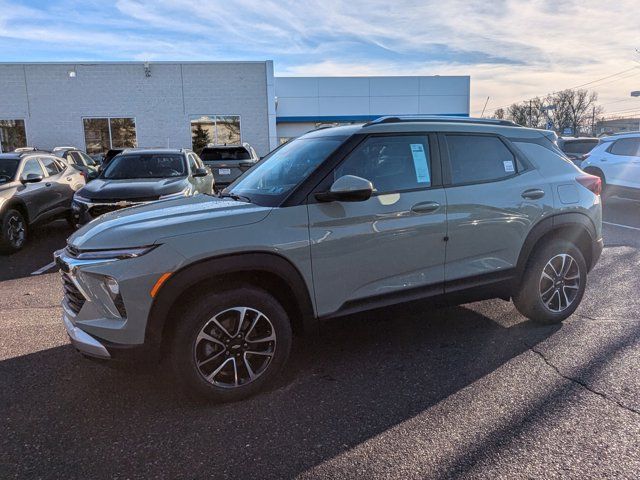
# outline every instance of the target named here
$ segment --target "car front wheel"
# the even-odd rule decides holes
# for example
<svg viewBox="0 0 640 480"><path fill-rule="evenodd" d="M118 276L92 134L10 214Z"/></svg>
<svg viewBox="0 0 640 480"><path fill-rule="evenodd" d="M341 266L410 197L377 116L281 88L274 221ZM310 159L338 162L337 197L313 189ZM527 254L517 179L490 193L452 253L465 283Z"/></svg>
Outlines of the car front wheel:
<svg viewBox="0 0 640 480"><path fill-rule="evenodd" d="M21 249L27 241L27 223L24 217L18 210L10 209L5 214L0 221L0 250L4 253L12 253Z"/></svg>
<svg viewBox="0 0 640 480"><path fill-rule="evenodd" d="M249 286L240 286L232 290L207 294L187 309L176 327L171 354L171 360L176 379L186 388L187 392L212 401L236 401L254 394L273 382L288 358L291 346L292 334L289 318L280 304L268 292Z"/></svg>
<svg viewBox="0 0 640 480"><path fill-rule="evenodd" d="M528 263L520 289L513 298L514 303L519 312L531 320L541 323L551 324L561 322L572 314L581 302L586 286L587 267L584 257L578 248L571 243L563 240L554 240L535 251Z"/></svg>

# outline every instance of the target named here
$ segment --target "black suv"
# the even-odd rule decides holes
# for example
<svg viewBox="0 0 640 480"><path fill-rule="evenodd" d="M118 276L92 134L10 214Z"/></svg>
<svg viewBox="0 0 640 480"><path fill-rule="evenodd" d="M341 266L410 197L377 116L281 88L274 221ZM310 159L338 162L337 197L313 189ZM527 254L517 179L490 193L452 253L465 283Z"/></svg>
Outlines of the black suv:
<svg viewBox="0 0 640 480"><path fill-rule="evenodd" d="M163 199L184 197L202 193L213 194L215 182L211 172L194 152L184 149L127 149L113 158L96 179L75 194L73 202L73 212L75 225L81 225L103 214L130 206L143 204Z"/></svg>
<svg viewBox="0 0 640 480"><path fill-rule="evenodd" d="M72 197L74 193L85 185L85 180L79 171L71 167L50 152L27 150L19 152L0 154L0 250L6 253L14 252L23 247L27 240L28 228L35 223L42 223L60 218L70 218Z"/></svg>

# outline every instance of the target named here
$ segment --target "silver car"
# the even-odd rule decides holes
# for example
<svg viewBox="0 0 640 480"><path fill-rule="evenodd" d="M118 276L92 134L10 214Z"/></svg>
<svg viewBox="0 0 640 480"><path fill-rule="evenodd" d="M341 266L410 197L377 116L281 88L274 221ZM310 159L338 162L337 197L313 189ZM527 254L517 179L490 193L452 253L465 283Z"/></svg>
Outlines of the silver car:
<svg viewBox="0 0 640 480"><path fill-rule="evenodd" d="M30 228L37 225L61 218L67 218L71 223L71 204L74 193L85 185L85 180L81 173L51 153L32 149L24 149L20 152L0 154L0 252L11 253L20 250L27 242Z"/></svg>
<svg viewBox="0 0 640 480"><path fill-rule="evenodd" d="M168 200L108 214L75 233L58 256L65 291L63 320L73 344L83 353L105 359L160 358L170 363L178 381L190 391L217 401L235 400L253 394L271 382L287 361L294 333L314 332L324 320L407 302L430 309L434 300L458 303L497 297L512 300L521 313L535 322L559 323L573 313L582 299L588 275L602 251L600 179L578 169L556 148L554 133L520 127L505 121L424 117L385 117L361 126L338 127L311 132L278 148L228 187L221 198L201 196Z"/></svg>

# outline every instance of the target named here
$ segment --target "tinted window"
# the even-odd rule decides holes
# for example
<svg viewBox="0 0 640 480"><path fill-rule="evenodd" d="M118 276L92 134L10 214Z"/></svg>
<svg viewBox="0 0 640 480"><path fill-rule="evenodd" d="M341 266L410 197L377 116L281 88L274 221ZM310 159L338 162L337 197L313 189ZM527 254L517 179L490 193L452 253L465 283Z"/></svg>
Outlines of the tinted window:
<svg viewBox="0 0 640 480"><path fill-rule="evenodd" d="M303 138L292 141L276 149L253 168L249 170L228 188L233 193L249 197L253 203L270 206L277 205L294 188L304 180L335 150L342 144L343 139L323 137L325 138Z"/></svg>
<svg viewBox="0 0 640 480"><path fill-rule="evenodd" d="M48 157L41 157L40 160L48 176L56 175L62 171L60 166L55 159Z"/></svg>
<svg viewBox="0 0 640 480"><path fill-rule="evenodd" d="M77 164L75 165L83 166L84 164L78 152L70 152L67 156L67 160L72 164Z"/></svg>
<svg viewBox="0 0 640 480"><path fill-rule="evenodd" d="M19 160L15 159L0 159L0 184L8 182L13 180L15 176L19 164Z"/></svg>
<svg viewBox="0 0 640 480"><path fill-rule="evenodd" d="M96 163L93 158L90 157L90 156L83 152L76 152L82 159L86 165L90 166L94 166L97 164Z"/></svg>
<svg viewBox="0 0 640 480"><path fill-rule="evenodd" d="M21 176L25 178L30 174L34 174L44 176L44 173L40 164L36 159L33 158L26 160Z"/></svg>
<svg viewBox="0 0 640 480"><path fill-rule="evenodd" d="M567 141L563 144L562 149L565 152L570 153L585 154L589 152L598 144L598 140L592 141Z"/></svg>
<svg viewBox="0 0 640 480"><path fill-rule="evenodd" d="M640 138L624 138L618 140L610 147L609 151L611 154L625 156L640 156Z"/></svg>
<svg viewBox="0 0 640 480"><path fill-rule="evenodd" d="M160 178L175 177L186 175L186 166L182 155L174 154L131 154L127 155L119 155L113 158L102 174L102 178L108 179Z"/></svg>
<svg viewBox="0 0 640 480"><path fill-rule="evenodd" d="M203 161L214 161L237 160L244 160L252 158L250 154L245 147L232 147L230 148L204 148L201 153L201 157Z"/></svg>
<svg viewBox="0 0 640 480"><path fill-rule="evenodd" d="M496 180L514 175L517 168L514 156L502 141L498 137L484 136L458 135L446 135L450 161L452 184L461 184Z"/></svg>
<svg viewBox="0 0 640 480"><path fill-rule="evenodd" d="M334 180L345 175L352 175L364 178L372 182L375 190L379 193L395 192L412 189L429 187L431 183L431 170L428 137L415 135L417 136L399 136L371 137L367 139L352 152L348 157L334 172Z"/></svg>

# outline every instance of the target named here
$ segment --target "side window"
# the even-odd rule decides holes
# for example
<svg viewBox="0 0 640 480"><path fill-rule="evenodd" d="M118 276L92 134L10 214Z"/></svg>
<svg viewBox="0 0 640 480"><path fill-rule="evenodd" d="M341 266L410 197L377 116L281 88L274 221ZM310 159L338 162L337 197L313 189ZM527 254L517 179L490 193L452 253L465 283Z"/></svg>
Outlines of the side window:
<svg viewBox="0 0 640 480"><path fill-rule="evenodd" d="M352 175L364 178L372 182L374 189L377 193L387 193L431 187L431 166L428 137L424 135L412 135L410 136L392 136L370 137L356 148L334 172L334 180L345 175Z"/></svg>
<svg viewBox="0 0 640 480"><path fill-rule="evenodd" d="M205 168L205 166L204 164L198 155L194 153L192 153L198 167L199 168Z"/></svg>
<svg viewBox="0 0 640 480"><path fill-rule="evenodd" d="M197 162L193 154L187 154L189 165L192 174L198 167Z"/></svg>
<svg viewBox="0 0 640 480"><path fill-rule="evenodd" d="M631 156L640 157L640 138L625 138L617 140L610 148L609 152L614 155L627 156Z"/></svg>
<svg viewBox="0 0 640 480"><path fill-rule="evenodd" d="M50 157L40 157L40 160L48 176L56 175L62 171L60 167L54 159Z"/></svg>
<svg viewBox="0 0 640 480"><path fill-rule="evenodd" d="M83 166L84 164L78 152L70 152L67 156L68 159L70 164L74 164L78 165Z"/></svg>
<svg viewBox="0 0 640 480"><path fill-rule="evenodd" d="M21 176L21 178L26 178L30 174L34 174L44 176L44 173L40 164L35 158L30 158L25 162Z"/></svg>
<svg viewBox="0 0 640 480"><path fill-rule="evenodd" d="M451 172L451 180L453 185L460 184L482 182L497 180L515 175L517 171L517 163L513 154L499 138L490 136L456 135L446 135L446 141L448 149Z"/></svg>

